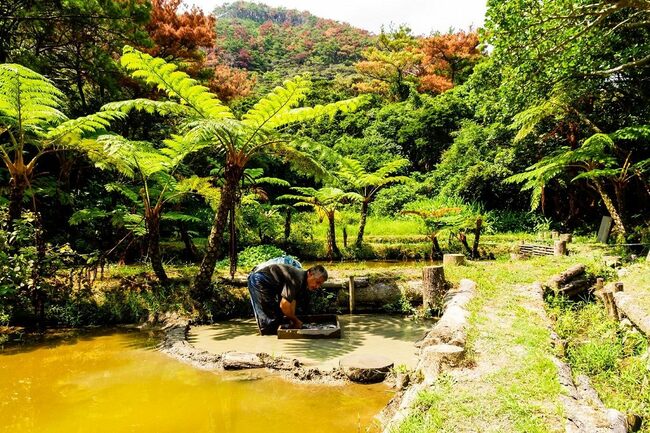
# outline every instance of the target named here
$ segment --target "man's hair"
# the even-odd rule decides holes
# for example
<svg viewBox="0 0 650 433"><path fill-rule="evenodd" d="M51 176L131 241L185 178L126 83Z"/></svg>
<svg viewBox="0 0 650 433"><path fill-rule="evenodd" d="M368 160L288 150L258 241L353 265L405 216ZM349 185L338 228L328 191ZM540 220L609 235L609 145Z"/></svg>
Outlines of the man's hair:
<svg viewBox="0 0 650 433"><path fill-rule="evenodd" d="M326 269L321 265L316 265L308 269L308 271L314 278L318 279L322 279L322 281L326 281L328 278L328 274Z"/></svg>

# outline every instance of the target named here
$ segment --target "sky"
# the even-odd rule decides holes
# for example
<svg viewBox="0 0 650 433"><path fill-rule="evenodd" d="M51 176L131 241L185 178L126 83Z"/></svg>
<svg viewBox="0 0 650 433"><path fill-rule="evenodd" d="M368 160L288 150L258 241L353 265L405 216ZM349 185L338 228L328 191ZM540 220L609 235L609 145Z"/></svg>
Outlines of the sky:
<svg viewBox="0 0 650 433"><path fill-rule="evenodd" d="M290 9L306 10L319 17L345 22L378 34L382 25L387 28L392 23L395 27L401 24L409 25L415 35L428 35L434 31L445 32L452 28L457 30L480 27L483 23L487 0L264 0L259 2L264 3L270 6L280 6ZM227 3L219 0L185 0L185 4L198 6L208 13L212 12L215 6Z"/></svg>

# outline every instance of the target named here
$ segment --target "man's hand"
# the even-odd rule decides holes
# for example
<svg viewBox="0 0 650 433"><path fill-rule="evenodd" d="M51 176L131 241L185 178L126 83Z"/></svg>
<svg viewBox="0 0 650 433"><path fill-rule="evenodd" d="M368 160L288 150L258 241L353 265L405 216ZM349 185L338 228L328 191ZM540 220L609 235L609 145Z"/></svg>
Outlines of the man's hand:
<svg viewBox="0 0 650 433"><path fill-rule="evenodd" d="M282 298L280 302L280 308L284 315L289 318L292 323L292 329L302 329L302 322L296 317L295 313L296 305L296 301L288 302L286 299Z"/></svg>

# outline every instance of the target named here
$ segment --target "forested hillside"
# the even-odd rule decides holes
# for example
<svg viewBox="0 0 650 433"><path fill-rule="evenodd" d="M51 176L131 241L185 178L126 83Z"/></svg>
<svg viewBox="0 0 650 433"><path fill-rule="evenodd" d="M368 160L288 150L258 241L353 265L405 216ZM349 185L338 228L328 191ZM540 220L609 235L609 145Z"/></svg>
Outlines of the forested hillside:
<svg viewBox="0 0 650 433"><path fill-rule="evenodd" d="M249 247L279 249L310 258L436 258L446 251L463 251L474 259L481 255L477 243L471 249L466 238L473 233L561 229L593 234L604 215L613 218L612 242L635 244L648 242L650 151L647 6L637 2L579 2L489 1L485 27L415 37L408 27L385 28L379 35L303 12L238 1L218 8L211 14L181 8L181 0L123 1L118 0L33 2L7 0L0 5L0 114L2 238L10 253L0 265L17 270L0 277L0 294L26 311L43 305L42 279L67 260L74 266L97 266L106 262L151 262L159 280L168 281L164 266L174 262L202 263L196 277L199 298L204 295L217 262L229 258L234 272L238 253ZM36 275L23 291L15 286L29 275Z"/></svg>

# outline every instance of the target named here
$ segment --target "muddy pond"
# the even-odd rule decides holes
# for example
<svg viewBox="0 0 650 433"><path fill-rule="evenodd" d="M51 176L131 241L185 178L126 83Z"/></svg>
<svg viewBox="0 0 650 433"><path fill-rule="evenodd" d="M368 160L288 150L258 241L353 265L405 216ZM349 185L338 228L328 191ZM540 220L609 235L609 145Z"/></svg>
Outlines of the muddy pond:
<svg viewBox="0 0 650 433"><path fill-rule="evenodd" d="M332 386L290 383L263 370L251 370L243 372L209 372L198 370L168 357L154 349L158 340L154 336L136 331L107 330L84 333L46 343L9 347L0 350L0 433L117 432L160 433L170 432L269 433L290 431L325 432L377 431L377 423L374 418L393 395L393 391L384 384Z"/></svg>
<svg viewBox="0 0 650 433"><path fill-rule="evenodd" d="M369 314L365 315L356 315L343 314L338 316L342 333L340 338L326 339L293 339L285 340L272 336L257 336L257 327L254 319L235 319L211 325L192 327L189 336L189 341L196 347L216 354L231 351L239 351L255 353L265 353L299 359L304 365L326 369L337 367L340 359L348 355L384 355L390 358L394 365L404 365L413 369L417 363L417 356L414 342L421 338L432 325L430 321L415 321L402 316Z"/></svg>

